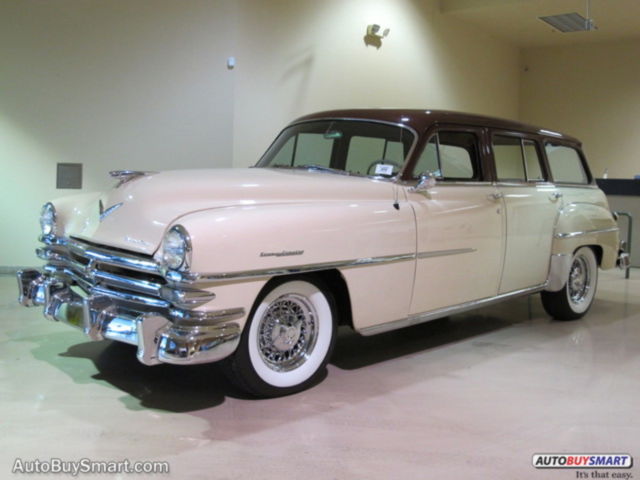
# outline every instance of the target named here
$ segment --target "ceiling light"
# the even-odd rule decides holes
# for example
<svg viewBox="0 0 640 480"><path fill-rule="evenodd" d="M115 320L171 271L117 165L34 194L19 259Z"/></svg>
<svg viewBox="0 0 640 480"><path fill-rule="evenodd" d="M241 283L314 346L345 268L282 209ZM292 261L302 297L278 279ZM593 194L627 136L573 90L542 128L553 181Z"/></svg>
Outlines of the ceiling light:
<svg viewBox="0 0 640 480"><path fill-rule="evenodd" d="M579 14L574 12L572 13L549 16L539 17L539 19L547 23L561 32L566 33L585 31L589 31L597 29L592 19L588 19Z"/></svg>

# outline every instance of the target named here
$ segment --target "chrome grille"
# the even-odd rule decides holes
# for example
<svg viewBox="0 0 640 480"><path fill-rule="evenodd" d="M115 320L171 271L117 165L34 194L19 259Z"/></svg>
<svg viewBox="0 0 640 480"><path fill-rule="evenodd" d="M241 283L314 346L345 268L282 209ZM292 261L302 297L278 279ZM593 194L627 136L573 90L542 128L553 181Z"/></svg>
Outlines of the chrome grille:
<svg viewBox="0 0 640 480"><path fill-rule="evenodd" d="M46 245L37 251L39 257L48 262L44 269L66 283L74 283L88 294L106 295L127 303L140 304L157 309L168 309L172 304L162 298L162 290L167 285L159 267L151 257L95 245L76 239L57 239L43 239Z"/></svg>

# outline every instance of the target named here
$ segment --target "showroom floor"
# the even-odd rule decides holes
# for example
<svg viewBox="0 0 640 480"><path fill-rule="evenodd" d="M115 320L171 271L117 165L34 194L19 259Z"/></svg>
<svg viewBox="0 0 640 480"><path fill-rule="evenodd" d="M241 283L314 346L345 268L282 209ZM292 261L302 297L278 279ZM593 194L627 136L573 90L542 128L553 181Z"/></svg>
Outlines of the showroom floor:
<svg viewBox="0 0 640 480"><path fill-rule="evenodd" d="M634 268L627 282L619 270L601 273L597 299L587 319L574 322L554 322L544 315L538 295L367 339L346 329L340 332L336 353L323 382L309 391L285 398L265 400L249 399L233 389L214 366L181 367L166 365L146 367L138 363L131 346L108 342L88 342L78 331L43 320L40 309L24 309L15 302L16 286L13 277L0 276L0 478L9 478L17 459L23 462L39 459L133 461L161 460L170 462L171 477L213 479L419 479L466 479L581 478L576 471L538 471L530 465L533 453L628 453L640 458L640 270Z"/></svg>

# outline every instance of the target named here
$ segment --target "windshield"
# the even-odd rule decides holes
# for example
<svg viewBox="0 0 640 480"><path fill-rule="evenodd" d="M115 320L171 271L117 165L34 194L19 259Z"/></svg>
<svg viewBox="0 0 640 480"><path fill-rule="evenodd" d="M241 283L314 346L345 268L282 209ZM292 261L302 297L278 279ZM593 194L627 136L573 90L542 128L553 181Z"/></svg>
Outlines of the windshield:
<svg viewBox="0 0 640 480"><path fill-rule="evenodd" d="M256 167L304 168L345 174L364 175L391 178L399 172L414 142L414 133L405 127L373 122L353 120L324 120L296 124L285 129L277 138L258 163Z"/></svg>

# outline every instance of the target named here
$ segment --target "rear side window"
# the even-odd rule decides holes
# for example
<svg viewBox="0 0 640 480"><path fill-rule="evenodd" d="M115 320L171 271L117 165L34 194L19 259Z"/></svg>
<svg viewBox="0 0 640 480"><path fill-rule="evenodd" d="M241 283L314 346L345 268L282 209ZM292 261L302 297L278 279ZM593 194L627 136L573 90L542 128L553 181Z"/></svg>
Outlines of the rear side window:
<svg viewBox="0 0 640 480"><path fill-rule="evenodd" d="M528 140L523 140L523 148L525 156L525 160L527 175L529 181L544 181L545 177L542 171L540 157L535 142Z"/></svg>
<svg viewBox="0 0 640 480"><path fill-rule="evenodd" d="M523 151L521 141L519 137L495 136L493 140L493 147L496 170L498 179L501 180L526 181L526 173L524 164Z"/></svg>
<svg viewBox="0 0 640 480"><path fill-rule="evenodd" d="M541 165L540 157L535 142L518 137L501 135L495 135L492 143L497 177L500 181L537 182L545 180Z"/></svg>
<svg viewBox="0 0 640 480"><path fill-rule="evenodd" d="M436 178L444 180L476 180L481 178L478 157L477 138L474 133L453 131L442 131L431 137L414 169L413 176L418 177L427 173L433 174Z"/></svg>
<svg viewBox="0 0 640 480"><path fill-rule="evenodd" d="M551 173L555 182L563 183L584 184L589 184L589 179L582 162L580 155L574 148L563 145L548 143L545 146L546 153Z"/></svg>

